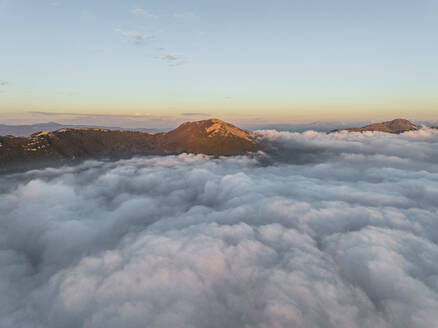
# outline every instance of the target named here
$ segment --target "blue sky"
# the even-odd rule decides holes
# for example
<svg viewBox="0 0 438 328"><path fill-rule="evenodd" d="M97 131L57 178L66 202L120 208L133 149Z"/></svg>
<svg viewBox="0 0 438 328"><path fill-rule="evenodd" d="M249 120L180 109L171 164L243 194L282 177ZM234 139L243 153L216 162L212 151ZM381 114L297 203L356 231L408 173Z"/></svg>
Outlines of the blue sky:
<svg viewBox="0 0 438 328"><path fill-rule="evenodd" d="M322 120L382 119L401 116L414 119L438 119L438 0L404 1L311 0L233 1L174 1L56 0L50 1L0 0L0 32L2 64L0 68L0 120L17 119L47 120L42 113L54 115L98 115L138 117L139 121L152 119L168 121L214 116L239 122L288 122Z"/></svg>

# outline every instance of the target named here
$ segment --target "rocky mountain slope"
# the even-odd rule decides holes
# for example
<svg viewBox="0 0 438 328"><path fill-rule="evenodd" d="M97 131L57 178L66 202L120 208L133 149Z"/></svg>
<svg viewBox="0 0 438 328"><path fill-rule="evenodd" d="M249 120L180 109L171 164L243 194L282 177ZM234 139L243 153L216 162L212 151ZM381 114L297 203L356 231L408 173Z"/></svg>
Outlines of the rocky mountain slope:
<svg viewBox="0 0 438 328"><path fill-rule="evenodd" d="M255 133L240 129L233 125L217 119L211 119L197 122L188 122L167 133L150 133L133 131L83 128L77 129L61 129L53 132L45 131L33 134L28 137L20 137L4 136L0 137L0 170L6 171L27 169L79 160L89 159L108 158L114 159L127 158L137 155L168 154L176 154L186 152L220 156L235 155L259 150L261 146L257 143Z"/></svg>
<svg viewBox="0 0 438 328"><path fill-rule="evenodd" d="M417 130L420 128L418 126L405 119L396 119L394 120L380 123L376 123L365 126L360 128L337 129L330 132L339 132L343 131L354 132L378 131L382 132L398 134L408 131Z"/></svg>

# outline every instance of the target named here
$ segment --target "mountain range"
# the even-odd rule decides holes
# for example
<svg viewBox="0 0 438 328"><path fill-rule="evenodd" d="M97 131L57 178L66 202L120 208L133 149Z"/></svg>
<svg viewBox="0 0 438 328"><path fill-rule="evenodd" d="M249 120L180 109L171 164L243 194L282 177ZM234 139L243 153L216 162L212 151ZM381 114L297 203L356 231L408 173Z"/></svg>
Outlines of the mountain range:
<svg viewBox="0 0 438 328"><path fill-rule="evenodd" d="M93 128L62 128L55 131L44 131L33 134L27 137L0 136L0 172L20 171L35 168L74 162L89 159L121 159L139 155L161 155L186 153L198 153L216 156L225 156L236 155L263 150L269 152L269 147L259 139L256 133L239 128L229 123L216 119L209 119L200 121L184 123L172 131L155 133L115 129ZM348 128L334 130L330 132L355 132L378 131L398 134L403 132L417 130L422 127L416 125L405 119L398 119L391 121L371 124L358 128Z"/></svg>
<svg viewBox="0 0 438 328"><path fill-rule="evenodd" d="M0 136L0 170L11 171L26 169L87 159L109 158L114 159L128 158L137 155L154 155L177 154L185 152L219 156L235 155L259 150L261 147L257 140L255 133L242 129L218 119L211 119L201 121L184 123L177 128L169 132L153 133L134 131L93 128L65 128L54 131L43 131L27 137Z"/></svg>

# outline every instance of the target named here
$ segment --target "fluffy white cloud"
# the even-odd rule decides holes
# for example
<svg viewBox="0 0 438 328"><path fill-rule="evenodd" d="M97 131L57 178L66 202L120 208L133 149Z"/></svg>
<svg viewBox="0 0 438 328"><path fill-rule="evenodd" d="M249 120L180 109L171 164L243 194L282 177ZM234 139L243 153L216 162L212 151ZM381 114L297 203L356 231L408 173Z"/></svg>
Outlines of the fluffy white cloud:
<svg viewBox="0 0 438 328"><path fill-rule="evenodd" d="M437 321L438 295L438 132L426 129L397 136L378 133L356 134L284 133L264 131L264 139L275 152L271 155L264 154L215 159L199 155L136 158L117 162L87 162L79 166L41 170L0 177L0 327L206 327L433 327Z"/></svg>

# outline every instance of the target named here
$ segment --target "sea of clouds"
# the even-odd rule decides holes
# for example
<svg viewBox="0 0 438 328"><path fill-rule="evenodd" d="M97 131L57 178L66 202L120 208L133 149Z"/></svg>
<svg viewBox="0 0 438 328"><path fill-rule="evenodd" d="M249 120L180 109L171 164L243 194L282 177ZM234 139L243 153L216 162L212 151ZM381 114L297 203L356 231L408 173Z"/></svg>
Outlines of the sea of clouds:
<svg viewBox="0 0 438 328"><path fill-rule="evenodd" d="M297 133L261 131L264 140L271 145L273 153L221 158L193 155L137 158L115 162L88 161L78 166L29 171L19 174L0 176L0 328L79 327L203 327L275 327L434 327L438 320L438 130L425 129L397 135L378 133L347 133L325 134L314 132Z"/></svg>

